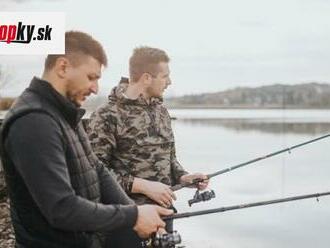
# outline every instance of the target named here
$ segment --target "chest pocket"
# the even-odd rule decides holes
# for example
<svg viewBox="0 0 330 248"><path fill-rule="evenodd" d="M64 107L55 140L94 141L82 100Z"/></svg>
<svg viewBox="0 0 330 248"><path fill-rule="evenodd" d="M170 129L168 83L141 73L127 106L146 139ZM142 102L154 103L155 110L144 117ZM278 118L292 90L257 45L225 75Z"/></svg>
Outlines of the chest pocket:
<svg viewBox="0 0 330 248"><path fill-rule="evenodd" d="M119 145L122 143L133 145L142 146L148 146L161 145L165 143L170 143L174 142L173 131L172 133L170 118L164 115L158 110L156 108L150 109L146 108L141 108L138 113L135 109L134 114L121 114L121 121L119 126L117 130L118 140L117 140Z"/></svg>

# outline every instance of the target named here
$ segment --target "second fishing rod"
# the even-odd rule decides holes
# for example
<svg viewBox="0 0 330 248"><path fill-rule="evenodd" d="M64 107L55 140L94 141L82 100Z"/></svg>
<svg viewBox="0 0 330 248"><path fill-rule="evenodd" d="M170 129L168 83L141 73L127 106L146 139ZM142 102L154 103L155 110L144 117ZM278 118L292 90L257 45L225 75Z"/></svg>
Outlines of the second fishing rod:
<svg viewBox="0 0 330 248"><path fill-rule="evenodd" d="M207 175L207 179L210 179L216 176L227 173L242 167L255 163L259 161L264 160L277 155L287 152L291 153L291 151L298 148L321 140L330 137L330 133L322 136L300 143L271 153L270 153L266 155L255 158L246 162L241 163L224 169L218 171ZM201 193L197 190L193 198L188 202L190 206L193 204L198 202L210 200L210 199L215 198L215 192L212 190ZM191 182L192 183L187 183L175 185L171 187L172 192L173 191L177 191L183 188L192 186L204 181L203 179L196 179Z"/></svg>
<svg viewBox="0 0 330 248"><path fill-rule="evenodd" d="M315 193L302 195L298 195L282 198L274 199L263 201L242 204L234 205L229 206L203 210L191 212L179 213L174 214L170 216L166 216L161 219L165 220L169 220L180 219L190 217L199 216L217 213L221 213L234 210L240 210L248 208L263 206L294 201L303 200L303 199L316 198L319 202L319 198L325 196L330 196L330 191ZM173 233L169 233L161 234L160 233L154 234L152 238L147 241L151 245L148 247L159 248L176 248L181 242L181 237L178 232L174 231Z"/></svg>

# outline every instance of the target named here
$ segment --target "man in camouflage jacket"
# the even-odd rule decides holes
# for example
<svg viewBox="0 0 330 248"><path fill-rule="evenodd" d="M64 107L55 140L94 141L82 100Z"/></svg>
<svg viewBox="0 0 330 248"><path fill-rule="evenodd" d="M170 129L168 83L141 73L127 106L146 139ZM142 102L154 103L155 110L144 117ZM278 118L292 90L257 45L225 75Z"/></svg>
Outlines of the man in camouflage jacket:
<svg viewBox="0 0 330 248"><path fill-rule="evenodd" d="M207 179L205 175L198 173L188 174L176 159L174 138L169 114L167 110L162 104L162 96L164 91L171 82L169 75L169 59L166 53L159 49L147 47L141 47L135 49L130 59L130 79L122 78L118 86L113 89L106 104L100 107L91 115L88 133L93 148L96 154L117 176L118 181L131 198L138 204L149 203L156 203L163 206L170 207L176 195L171 191L170 186L181 183L190 182L195 178ZM208 181L198 184L199 189L206 188Z"/></svg>

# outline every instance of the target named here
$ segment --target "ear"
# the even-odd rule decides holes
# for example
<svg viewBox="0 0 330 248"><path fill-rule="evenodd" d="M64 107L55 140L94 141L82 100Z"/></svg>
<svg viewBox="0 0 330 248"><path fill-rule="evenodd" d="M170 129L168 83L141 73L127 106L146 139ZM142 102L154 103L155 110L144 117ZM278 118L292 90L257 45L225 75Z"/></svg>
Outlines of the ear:
<svg viewBox="0 0 330 248"><path fill-rule="evenodd" d="M152 80L152 76L148 73L143 73L141 76L141 82L147 86L149 86L151 84Z"/></svg>
<svg viewBox="0 0 330 248"><path fill-rule="evenodd" d="M58 77L61 78L65 78L68 71L68 69L70 65L70 63L67 58L63 57L58 57L55 64L55 71Z"/></svg>

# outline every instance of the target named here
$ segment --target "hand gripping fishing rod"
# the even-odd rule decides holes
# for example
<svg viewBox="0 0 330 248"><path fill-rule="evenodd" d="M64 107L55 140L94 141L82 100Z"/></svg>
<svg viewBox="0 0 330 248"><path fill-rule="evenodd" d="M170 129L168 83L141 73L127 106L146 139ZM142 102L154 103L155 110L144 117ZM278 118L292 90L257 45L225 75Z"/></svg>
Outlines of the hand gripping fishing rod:
<svg viewBox="0 0 330 248"><path fill-rule="evenodd" d="M259 157L256 158L243 163L238 164L207 175L207 179L223 174L248 165L277 155L286 152L292 153L290 152L295 149L306 145L326 138L330 136L330 134L326 134L317 138L289 147L269 154ZM193 199L189 201L189 203L190 207L193 203L210 200L210 199L215 198L215 194L214 191L208 191L201 193L197 190L195 194ZM189 187L197 184L204 181L203 179L195 179L191 182L182 184L178 184L171 187L171 191L176 191L181 189L185 187Z"/></svg>
<svg viewBox="0 0 330 248"><path fill-rule="evenodd" d="M277 199L265 201L236 205L225 207L211 209L191 212L180 213L168 216L162 218L164 221L169 220L180 219L190 217L210 214L224 212L228 211L254 207L274 204L286 202L293 201L301 200L311 198L316 198L319 202L318 198L325 196L330 195L330 191L326 192L318 193L303 195L295 196ZM181 244L181 239L180 235L176 232L172 234L167 234L163 237L158 237L155 242L155 239L153 244L160 244L152 247L161 248L175 248L177 244ZM163 238L165 240L162 242ZM168 238L171 237L171 239Z"/></svg>

